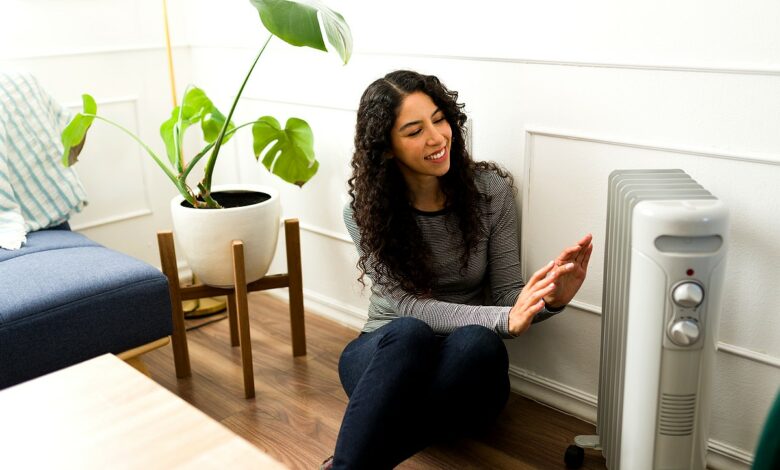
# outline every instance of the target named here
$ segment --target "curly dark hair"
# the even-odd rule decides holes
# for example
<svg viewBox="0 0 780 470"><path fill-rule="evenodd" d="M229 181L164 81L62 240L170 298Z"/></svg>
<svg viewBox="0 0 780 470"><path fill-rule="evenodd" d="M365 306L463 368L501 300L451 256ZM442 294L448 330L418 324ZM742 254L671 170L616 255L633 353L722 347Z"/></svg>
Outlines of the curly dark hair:
<svg viewBox="0 0 780 470"><path fill-rule="evenodd" d="M485 237L487 228L482 223L479 200L487 200L488 196L479 192L475 182L475 170L491 170L512 181L507 172L491 162L474 162L466 150L464 105L457 102L458 93L447 89L437 77L406 70L399 70L388 74L370 84L362 95L357 113L355 148L351 163L353 171L348 183L353 217L360 233L359 281L365 286L364 275L370 267L377 275L374 281L387 286L397 285L406 291L428 297L436 283L436 277L432 270L430 249L423 238L408 197L408 188L396 162L385 157L391 149L391 132L404 97L415 92L425 92L443 113L452 130L449 171L438 179L449 213L455 216L462 236L463 251L460 260L464 270L480 238Z"/></svg>

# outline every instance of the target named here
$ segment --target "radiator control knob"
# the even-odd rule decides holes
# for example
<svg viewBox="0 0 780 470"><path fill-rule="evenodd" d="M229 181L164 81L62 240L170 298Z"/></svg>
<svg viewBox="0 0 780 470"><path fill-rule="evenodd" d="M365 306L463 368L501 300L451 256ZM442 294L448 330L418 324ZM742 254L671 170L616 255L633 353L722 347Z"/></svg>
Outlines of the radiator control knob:
<svg viewBox="0 0 780 470"><path fill-rule="evenodd" d="M693 344L698 340L700 333L698 322L691 319L685 319L674 322L669 329L669 337L673 343L679 346L688 346Z"/></svg>
<svg viewBox="0 0 780 470"><path fill-rule="evenodd" d="M672 297L675 304L683 308L694 308L702 303L704 296L704 292L702 286L694 282L684 282L675 287L672 293Z"/></svg>

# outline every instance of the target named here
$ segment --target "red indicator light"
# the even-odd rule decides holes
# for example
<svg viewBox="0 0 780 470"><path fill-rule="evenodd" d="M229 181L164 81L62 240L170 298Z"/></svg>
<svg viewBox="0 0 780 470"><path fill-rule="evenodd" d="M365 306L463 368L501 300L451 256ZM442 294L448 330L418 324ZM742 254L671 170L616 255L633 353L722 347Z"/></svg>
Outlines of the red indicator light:
<svg viewBox="0 0 780 470"><path fill-rule="evenodd" d="M693 276L694 274L694 270L692 269L687 269L686 274L689 276Z"/></svg>

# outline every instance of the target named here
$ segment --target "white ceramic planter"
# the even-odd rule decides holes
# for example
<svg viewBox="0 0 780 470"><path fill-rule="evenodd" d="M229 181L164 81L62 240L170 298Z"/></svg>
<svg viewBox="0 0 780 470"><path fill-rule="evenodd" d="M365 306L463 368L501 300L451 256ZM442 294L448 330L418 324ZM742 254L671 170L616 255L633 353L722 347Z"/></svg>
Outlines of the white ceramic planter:
<svg viewBox="0 0 780 470"><path fill-rule="evenodd" d="M204 284L220 287L232 287L234 283L232 253L232 240L241 240L244 244L244 252L246 279L248 283L261 278L266 274L275 252L280 222L280 204L278 191L272 187L246 184L214 186L211 193L222 191L249 191L267 193L271 198L263 202L243 207L216 209L195 209L182 206L184 199L180 194L171 200L171 208L175 239L191 269Z"/></svg>

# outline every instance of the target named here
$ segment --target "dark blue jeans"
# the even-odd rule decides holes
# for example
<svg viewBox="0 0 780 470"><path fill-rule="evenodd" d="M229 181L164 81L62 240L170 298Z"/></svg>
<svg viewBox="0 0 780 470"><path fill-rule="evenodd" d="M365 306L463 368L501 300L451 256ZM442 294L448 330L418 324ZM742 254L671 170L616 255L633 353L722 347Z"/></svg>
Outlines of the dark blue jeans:
<svg viewBox="0 0 780 470"><path fill-rule="evenodd" d="M340 358L339 372L342 385L350 398L339 433L334 456L334 469L379 469L392 468L430 444L476 434L486 430L506 404L509 392L508 357L504 344L497 334L487 328L475 325L460 328L447 336L436 336L428 324L413 318L405 317L393 321L373 332L362 334L347 345Z"/></svg>

